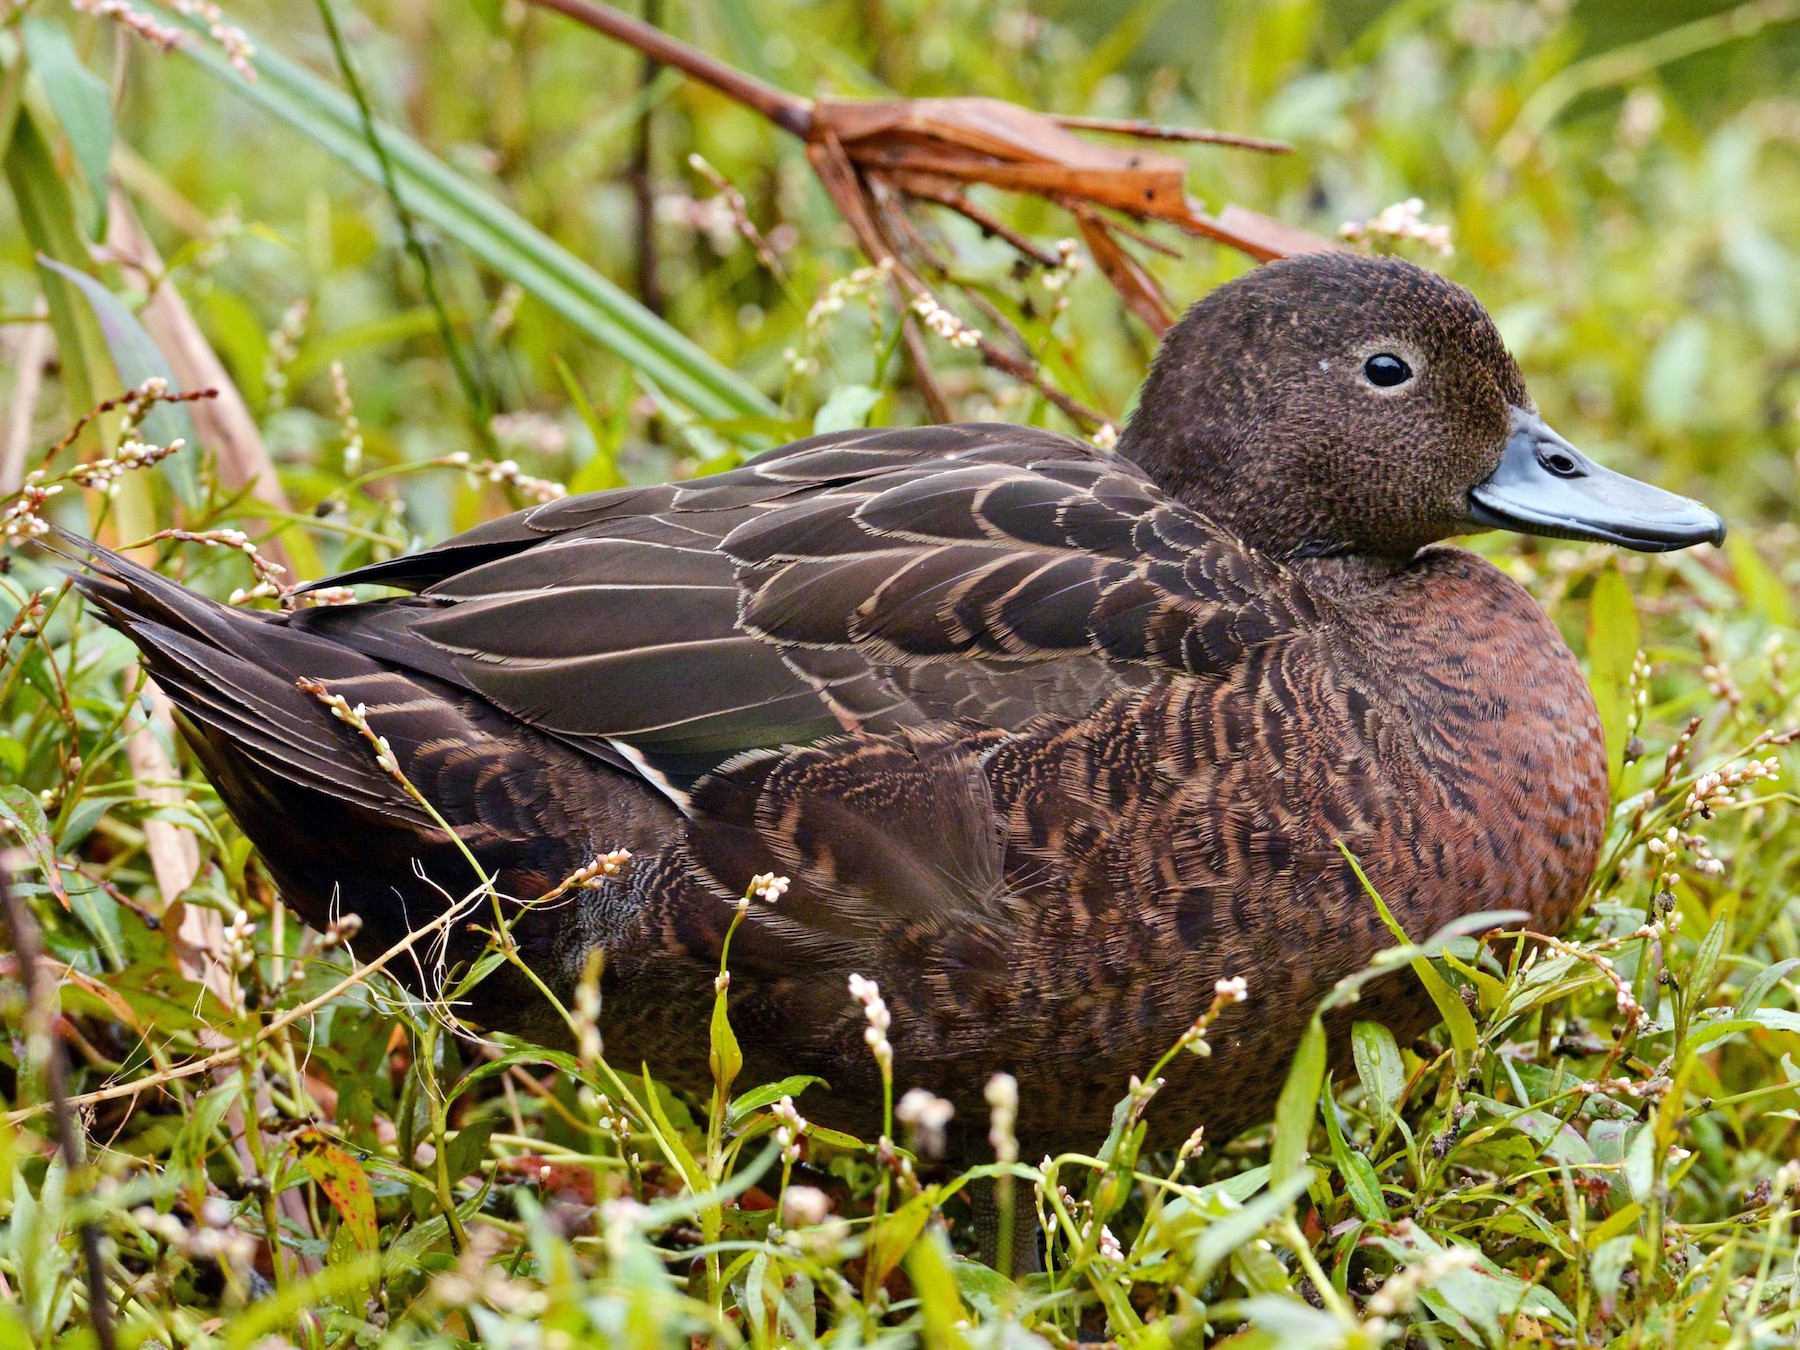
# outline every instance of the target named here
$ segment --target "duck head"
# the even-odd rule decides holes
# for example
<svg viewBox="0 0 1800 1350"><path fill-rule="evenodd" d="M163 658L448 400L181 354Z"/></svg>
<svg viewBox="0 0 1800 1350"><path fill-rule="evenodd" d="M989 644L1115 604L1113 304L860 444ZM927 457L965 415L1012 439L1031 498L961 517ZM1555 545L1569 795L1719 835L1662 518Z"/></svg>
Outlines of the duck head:
<svg viewBox="0 0 1800 1350"><path fill-rule="evenodd" d="M1721 518L1701 504L1602 468L1545 425L1489 315L1468 291L1404 260L1330 252L1277 260L1217 289L1194 305L1165 338L1118 449L1163 486L1262 551L1283 557L1359 554L1402 560L1440 539L1495 527L1660 552L1724 538Z"/></svg>

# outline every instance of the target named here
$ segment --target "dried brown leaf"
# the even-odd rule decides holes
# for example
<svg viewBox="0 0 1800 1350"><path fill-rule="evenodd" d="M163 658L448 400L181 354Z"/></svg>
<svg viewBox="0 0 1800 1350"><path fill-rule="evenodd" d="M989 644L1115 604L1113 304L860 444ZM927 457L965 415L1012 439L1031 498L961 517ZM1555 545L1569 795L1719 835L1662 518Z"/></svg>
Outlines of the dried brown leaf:
<svg viewBox="0 0 1800 1350"><path fill-rule="evenodd" d="M1079 210L1076 216L1083 238L1096 263L1128 308L1159 336L1172 325L1174 316L1167 299L1153 277L1116 240L1104 221L1090 210Z"/></svg>

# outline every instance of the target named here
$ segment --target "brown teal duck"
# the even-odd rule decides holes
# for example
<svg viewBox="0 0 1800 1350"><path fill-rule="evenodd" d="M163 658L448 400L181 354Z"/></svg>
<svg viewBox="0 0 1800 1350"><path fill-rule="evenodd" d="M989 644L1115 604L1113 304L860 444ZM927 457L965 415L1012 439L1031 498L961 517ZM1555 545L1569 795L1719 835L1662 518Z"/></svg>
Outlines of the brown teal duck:
<svg viewBox="0 0 1800 1350"><path fill-rule="evenodd" d="M897 1085L936 1090L974 1127L991 1072L1017 1076L1024 1147L1093 1146L1126 1082L1178 1038L1225 976L1246 978L1250 997L1216 1024L1210 1060L1181 1055L1152 1114L1154 1147L1205 1123L1216 1138L1270 1108L1298 1034L1324 991L1391 941L1337 846L1345 843L1415 937L1471 911L1518 908L1552 931L1569 921L1597 859L1608 796L1601 733L1581 671L1556 630L1519 585L1445 537L1496 527L1664 551L1722 537L1705 507L1597 467L1544 424L1488 315L1463 289L1401 261L1332 254L1276 262L1215 290L1168 334L1116 453L1042 430L987 424L819 435L705 480L571 497L484 525L429 550L336 577L413 594L271 616L228 609L103 552L82 584L177 704L196 754L294 908L316 925L353 910L381 948L475 884L463 855L298 679L362 705L404 770L508 895L526 902L607 850L632 852L622 876L521 920L516 934L535 973L566 996L595 948L605 953L602 1026L611 1057L692 1085L707 1079L707 1010L733 903L757 873L792 879L778 903L756 903L731 945L731 1007L752 1082L808 1071L829 1080L808 1114L868 1132L881 1094L846 978L876 978L892 1011ZM474 1019L539 1039L564 1035L540 998L503 968L480 989ZM1433 1016L1413 980L1374 985L1358 1012L1416 1034Z"/></svg>

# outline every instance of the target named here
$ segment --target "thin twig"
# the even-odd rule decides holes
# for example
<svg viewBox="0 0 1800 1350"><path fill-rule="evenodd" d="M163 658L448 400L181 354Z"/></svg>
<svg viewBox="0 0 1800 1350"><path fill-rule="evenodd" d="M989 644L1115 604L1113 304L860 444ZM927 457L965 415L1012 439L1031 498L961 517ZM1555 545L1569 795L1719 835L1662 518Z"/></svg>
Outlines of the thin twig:
<svg viewBox="0 0 1800 1350"><path fill-rule="evenodd" d="M1084 211L1088 214L1088 218L1108 230L1124 236L1146 248L1172 258L1179 258L1183 256L1180 249L1149 234L1117 216L1103 215L1086 202L1067 197L1053 197L1052 199L1079 218Z"/></svg>
<svg viewBox="0 0 1800 1350"><path fill-rule="evenodd" d="M930 289L907 264L875 219L866 189L836 136L828 128L820 139L808 144L808 155L823 184L866 255L878 263L884 258L892 259L894 279L915 298L937 299ZM1034 361L1023 360L1000 348L985 337L977 336L974 344L984 363L1016 380L1029 384L1085 431L1102 426L1109 419L1067 395L1048 381Z"/></svg>
<svg viewBox="0 0 1800 1350"><path fill-rule="evenodd" d="M1055 114L1050 114L1050 119L1067 128L1125 135L1137 138L1215 144L1273 154L1291 154L1294 147L1285 142L1218 130L1174 127L1139 119L1114 119Z"/></svg>
<svg viewBox="0 0 1800 1350"><path fill-rule="evenodd" d="M929 351L917 319L906 306L903 298L898 298L897 303L901 313L901 326L902 336L921 396L932 422L945 423L952 421L952 410L930 361ZM894 285L898 296L898 283Z"/></svg>
<svg viewBox="0 0 1800 1350"><path fill-rule="evenodd" d="M45 982L41 939L35 920L14 893L4 870L0 870L0 908L20 969L27 1004L25 1022L28 1059L37 1059L42 1065L48 1103L41 1104L32 1114L48 1109L53 1113L58 1143L73 1188L86 1169L81 1137L76 1127L74 1109L76 1101L67 1095L67 1060L54 1024L55 991ZM83 1217L79 1224L89 1290L89 1313L100 1350L116 1350L112 1309L106 1285L99 1231L90 1217Z"/></svg>
<svg viewBox="0 0 1800 1350"><path fill-rule="evenodd" d="M662 68L654 56L644 53L639 75L638 94L641 104L628 177L633 197L636 217L638 289L640 299L647 309L660 317L665 313L665 298L660 276L660 262L656 233L653 148L654 102L650 97L651 88ZM661 21L661 0L644 0L644 20L648 26L658 26Z"/></svg>
<svg viewBox="0 0 1800 1350"><path fill-rule="evenodd" d="M986 235L1000 238L1015 250L1044 268L1056 268L1061 260L1057 253L1040 245L970 200L962 189L924 175L908 175L905 180L894 184L896 189L916 198L933 202L963 216L974 224ZM886 177L871 172L871 179Z"/></svg>
<svg viewBox="0 0 1800 1350"><path fill-rule="evenodd" d="M916 223L890 194L884 181L870 176L870 197L879 210L886 237L897 246L904 240L919 260L940 280L950 285L957 285L964 299L995 329L1003 332L1016 346L1021 359L1031 360L1032 346L1023 333L999 308L976 288L960 285L950 264L936 252Z"/></svg>
<svg viewBox="0 0 1800 1350"><path fill-rule="evenodd" d="M71 1109L137 1095L167 1083L193 1077L236 1062L247 1050L256 1048L290 1026L384 969L390 961L408 952L421 939L445 930L468 912L475 898L487 892L482 886L423 927L414 930L367 965L359 967L325 991L275 1018L249 1041L227 1047L215 1053L139 1079L67 1098L66 1103ZM35 1117L52 1108L50 1102L0 1115L0 1122L10 1126Z"/></svg>
<svg viewBox="0 0 1800 1350"><path fill-rule="evenodd" d="M120 396L105 400L80 415L68 431L44 455L41 462L47 465L63 450L72 445L86 427L105 414L124 408L129 409L132 417L139 419L158 403L176 404L216 398L219 390L208 388L181 393L145 392L150 386L148 380L145 385L128 391Z"/></svg>
<svg viewBox="0 0 1800 1350"><path fill-rule="evenodd" d="M584 0L529 0L540 7L555 10L587 26L634 47L661 64L672 66L756 111L803 139L809 137L813 119L811 101L774 87L673 38L661 30L608 6Z"/></svg>

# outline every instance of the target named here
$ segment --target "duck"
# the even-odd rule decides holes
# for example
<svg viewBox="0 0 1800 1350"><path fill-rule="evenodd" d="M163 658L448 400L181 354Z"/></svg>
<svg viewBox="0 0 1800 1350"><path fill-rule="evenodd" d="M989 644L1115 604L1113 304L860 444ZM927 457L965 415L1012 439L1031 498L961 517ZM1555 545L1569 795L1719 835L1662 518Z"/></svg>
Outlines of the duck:
<svg viewBox="0 0 1800 1350"><path fill-rule="evenodd" d="M1494 528L1657 552L1723 539L1721 518L1701 504L1601 467L1546 425L1494 323L1471 292L1406 260L1338 251L1275 260L1210 291L1166 335L1114 448L1033 427L983 423L842 431L809 437L707 478L564 497L316 584L388 587L387 597L269 614L225 606L94 546L78 583L173 702L192 752L292 909L318 928L355 913L364 954L396 944L487 878L510 914L522 966L500 964L459 1009L472 1024L556 1045L571 1033L538 985L566 1004L597 962L604 1053L680 1087L709 1092L709 1018L723 961L746 1083L812 1075L811 1118L870 1137L882 1126L883 1070L865 1039L874 983L896 1092L916 1086L949 1101L971 1152L985 1136L989 1077L1011 1073L1026 1156L1097 1145L1123 1092L1227 989L1243 991L1206 1031L1212 1053L1169 1062L1145 1147L1169 1147L1200 1125L1215 1139L1268 1116L1299 1038L1324 994L1394 943L1355 866L1415 940L1473 912L1520 910L1543 932L1568 925L1596 866L1609 800L1603 731L1577 659L1533 597L1494 564L1445 540ZM1422 987L1403 973L1368 984L1354 1013L1415 1038L1437 1020ZM359 710L388 763L325 700Z"/></svg>

